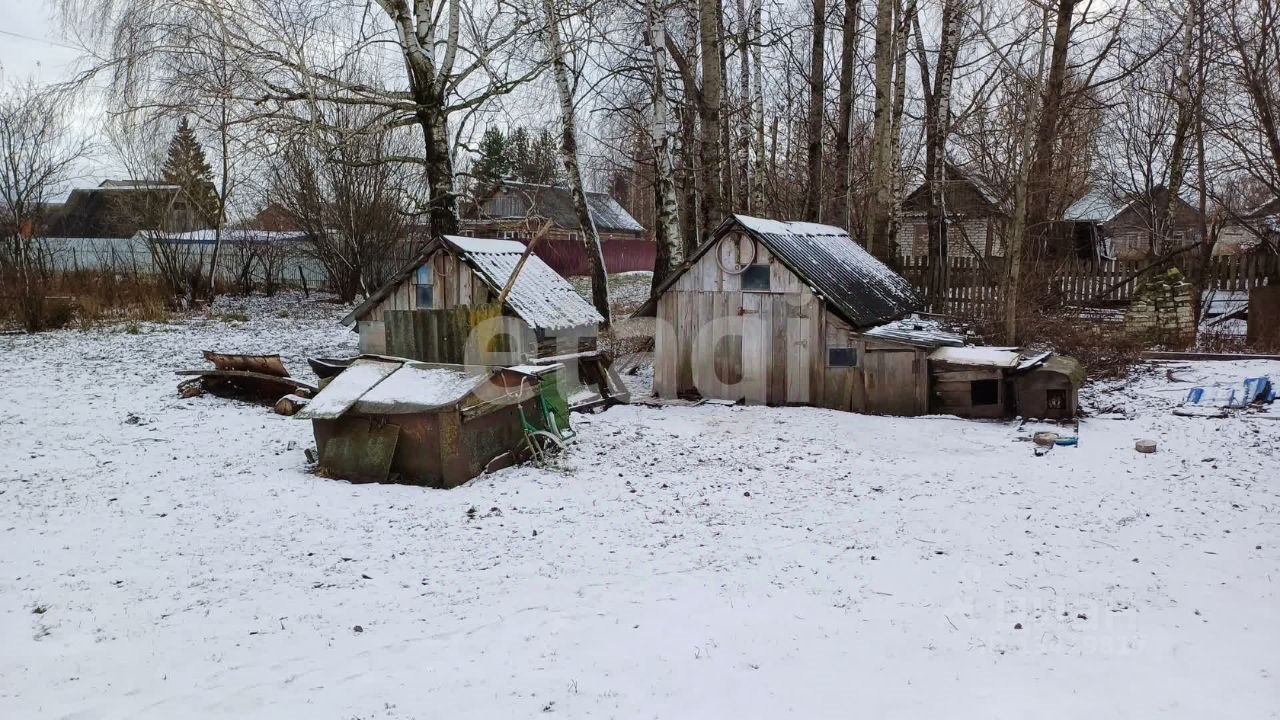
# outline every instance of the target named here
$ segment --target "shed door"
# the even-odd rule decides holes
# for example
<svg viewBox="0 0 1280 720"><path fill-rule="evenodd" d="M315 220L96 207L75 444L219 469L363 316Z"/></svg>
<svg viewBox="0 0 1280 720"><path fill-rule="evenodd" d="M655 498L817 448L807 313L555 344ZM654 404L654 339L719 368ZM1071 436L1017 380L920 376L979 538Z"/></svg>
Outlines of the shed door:
<svg viewBox="0 0 1280 720"><path fill-rule="evenodd" d="M758 293L742 293L742 320L741 363L744 401L748 404L765 404L768 399L768 374L772 358L772 296Z"/></svg>
<svg viewBox="0 0 1280 720"><path fill-rule="evenodd" d="M875 350L866 352L863 371L865 381L868 413L906 416L918 414L916 399L917 377L915 363L916 352L909 350Z"/></svg>

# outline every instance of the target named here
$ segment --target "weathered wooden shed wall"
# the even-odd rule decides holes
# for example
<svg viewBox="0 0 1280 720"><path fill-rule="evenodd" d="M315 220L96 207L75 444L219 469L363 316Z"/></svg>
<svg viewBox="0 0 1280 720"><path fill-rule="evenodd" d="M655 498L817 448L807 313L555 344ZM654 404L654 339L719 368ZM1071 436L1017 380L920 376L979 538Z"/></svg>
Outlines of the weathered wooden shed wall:
<svg viewBox="0 0 1280 720"><path fill-rule="evenodd" d="M972 418L996 418L1005 417L1011 404L1004 368L956 364L931 361L932 389L932 412ZM975 398L982 398L983 393L974 391L974 382L988 383L987 388L995 393L987 398L995 401L988 403L975 403Z"/></svg>
<svg viewBox="0 0 1280 720"><path fill-rule="evenodd" d="M458 257L444 248L439 248L429 258L432 269L434 287L433 296L433 309L444 309L456 307L482 305L496 300L496 296L482 279L478 278L470 267ZM359 349L363 353L383 354L387 352L385 336L385 312L389 310L418 310L414 288L415 277L411 275L398 284L391 293L358 322L360 341Z"/></svg>
<svg viewBox="0 0 1280 720"><path fill-rule="evenodd" d="M1011 379L1012 390L1016 397L1017 413L1025 417L1043 419L1068 420L1076 416L1078 401L1078 388L1067 375L1045 370L1033 370Z"/></svg>
<svg viewBox="0 0 1280 720"><path fill-rule="evenodd" d="M704 397L773 405L800 404L860 412L905 415L928 412L927 351L908 345L866 338L826 308L810 287L760 244L745 234L732 232L723 245L710 249L659 298L656 305L654 388L658 397L671 398L695 392ZM769 266L768 291L743 290L743 275L726 272L717 260L723 251L725 264L750 263ZM855 349L857 362L855 367L830 367L828 347Z"/></svg>

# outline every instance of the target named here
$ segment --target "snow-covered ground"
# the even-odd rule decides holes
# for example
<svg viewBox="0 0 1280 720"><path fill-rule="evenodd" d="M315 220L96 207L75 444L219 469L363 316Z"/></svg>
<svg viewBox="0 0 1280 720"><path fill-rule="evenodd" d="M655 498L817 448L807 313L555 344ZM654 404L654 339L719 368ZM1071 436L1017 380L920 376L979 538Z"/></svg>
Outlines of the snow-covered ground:
<svg viewBox="0 0 1280 720"><path fill-rule="evenodd" d="M558 469L514 468L449 491L341 483L304 472L310 425L255 406L209 397L178 399L172 370L203 365L199 350L281 351L290 370L308 378L303 357L352 352L356 337L336 324L340 306L271 299L209 318L172 325L0 338L0 718L508 718L550 715L583 718L1022 718L1277 717L1280 695L1280 422L1246 414L1220 420L1174 417L1168 409L1195 383L1266 372L1280 379L1280 364L1175 363L1087 393L1090 405L1117 413L1081 423L1081 444L1036 457L1017 424L873 417L804 408L622 407L576 421L582 438ZM1139 437L1159 441L1154 456L1133 452Z"/></svg>

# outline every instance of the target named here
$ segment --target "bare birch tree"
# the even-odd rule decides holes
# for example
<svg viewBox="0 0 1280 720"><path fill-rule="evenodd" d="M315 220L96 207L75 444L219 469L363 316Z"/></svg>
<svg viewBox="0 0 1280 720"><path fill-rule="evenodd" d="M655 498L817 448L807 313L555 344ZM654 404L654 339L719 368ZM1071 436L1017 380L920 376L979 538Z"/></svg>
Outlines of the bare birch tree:
<svg viewBox="0 0 1280 720"><path fill-rule="evenodd" d="M568 50L562 39L561 14L554 0L543 0L546 22L547 50L560 104L561 124L561 153L568 183L581 233L591 279L593 304L604 319L603 327L608 328L612 322L607 277L599 235L586 198L578 154L578 129L575 94L567 55Z"/></svg>
<svg viewBox="0 0 1280 720"><path fill-rule="evenodd" d="M667 50L666 45L666 8L658 6L657 0L646 0L645 5L648 42L653 65L652 79L650 136L654 160L655 233L656 255L652 287L655 291L666 278L683 260L684 255L679 223L679 211L672 167L671 148L672 136L670 115L666 95Z"/></svg>

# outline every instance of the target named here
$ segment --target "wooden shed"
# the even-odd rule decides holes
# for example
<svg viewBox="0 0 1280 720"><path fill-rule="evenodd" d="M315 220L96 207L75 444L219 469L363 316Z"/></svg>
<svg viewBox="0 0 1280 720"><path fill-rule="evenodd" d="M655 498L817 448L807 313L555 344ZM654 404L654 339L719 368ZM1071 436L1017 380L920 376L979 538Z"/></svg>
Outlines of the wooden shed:
<svg viewBox="0 0 1280 720"><path fill-rule="evenodd" d="M515 463L525 439L519 408L531 422L539 422L538 398L539 374L556 371L559 366L515 369L410 362L396 358L363 356L334 378L295 418L312 421L321 468L333 476L358 482L392 481L444 488L454 487L488 470Z"/></svg>
<svg viewBox="0 0 1280 720"><path fill-rule="evenodd" d="M662 398L696 396L771 405L798 404L867 413L913 415L929 412L927 345L867 331L916 310L922 302L908 282L869 254L841 228L811 223L783 222L733 214L668 278L636 315L655 317L654 390Z"/></svg>
<svg viewBox="0 0 1280 720"><path fill-rule="evenodd" d="M528 358L547 357L595 349L601 315L572 286L535 255L530 255L519 265L527 249L518 241L448 236L430 242L422 254L341 321L359 328L361 353L390 354L426 361L510 366ZM521 268L500 307L496 303L517 267ZM477 338L473 332L479 326L488 328L483 337ZM487 322L496 317L508 318L500 323Z"/></svg>
<svg viewBox="0 0 1280 720"><path fill-rule="evenodd" d="M931 412L973 418L1001 418L1015 416L1051 420L1067 420L1076 416L1078 405L1078 392L1085 376L1083 365L1072 358L1047 352L1029 358L1009 347L940 347L929 355L931 382Z"/></svg>
<svg viewBox="0 0 1280 720"><path fill-rule="evenodd" d="M1004 348L980 347L940 347L929 355L930 373L932 381L931 400L931 412L974 418L998 418L1010 415L1013 404L1007 380L1020 364L1021 356L1017 351Z"/></svg>
<svg viewBox="0 0 1280 720"><path fill-rule="evenodd" d="M1024 417L1050 420L1069 420L1075 417L1078 411L1078 394L1085 377L1084 367L1076 360L1066 355L1045 355L1023 363L1010 380L1017 414Z"/></svg>

